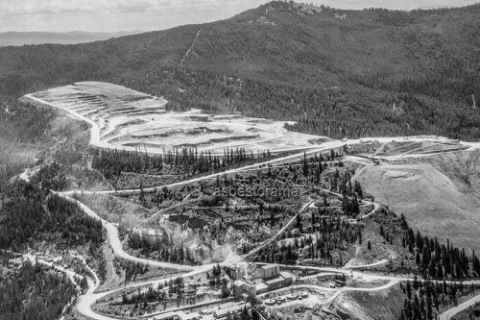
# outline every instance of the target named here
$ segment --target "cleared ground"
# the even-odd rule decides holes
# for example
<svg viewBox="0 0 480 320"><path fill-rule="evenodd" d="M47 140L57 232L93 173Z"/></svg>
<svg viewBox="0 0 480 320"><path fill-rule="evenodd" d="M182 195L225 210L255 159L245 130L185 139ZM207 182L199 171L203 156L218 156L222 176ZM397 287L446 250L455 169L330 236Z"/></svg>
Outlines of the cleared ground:
<svg viewBox="0 0 480 320"><path fill-rule="evenodd" d="M393 161L383 162L379 165L368 166L358 169L354 178L359 181L364 188L375 197L376 201L387 205L398 214L404 213L409 222L425 234L438 237L440 241L446 242L448 238L457 246L472 249L479 251L478 233L480 229L480 151L471 151L453 152L418 158L414 157L397 158Z"/></svg>
<svg viewBox="0 0 480 320"><path fill-rule="evenodd" d="M131 150L146 148L150 153L163 153L179 149L195 147L199 152L206 151L222 155L226 148L232 149L241 148L253 152L269 150L273 153L312 148L327 139L315 136L287 131L284 127L284 122L242 116L238 114L222 115L211 115L198 110L192 110L188 112L169 112L165 110L166 100L145 94L121 86L98 82L81 82L71 85L42 91L23 97L31 102L48 105L68 111L72 115L88 122L92 127L91 144L101 147Z"/></svg>
<svg viewBox="0 0 480 320"><path fill-rule="evenodd" d="M399 318L404 296L401 290L397 285L379 292L349 292L340 294L335 300L331 308L340 315L349 319L361 320L382 319L386 320Z"/></svg>
<svg viewBox="0 0 480 320"><path fill-rule="evenodd" d="M384 143L375 153L376 156L381 157L403 156L414 155L426 155L438 153L442 153L452 151L466 150L468 147L460 144L456 141L444 141L440 142L432 141L406 141L400 142Z"/></svg>

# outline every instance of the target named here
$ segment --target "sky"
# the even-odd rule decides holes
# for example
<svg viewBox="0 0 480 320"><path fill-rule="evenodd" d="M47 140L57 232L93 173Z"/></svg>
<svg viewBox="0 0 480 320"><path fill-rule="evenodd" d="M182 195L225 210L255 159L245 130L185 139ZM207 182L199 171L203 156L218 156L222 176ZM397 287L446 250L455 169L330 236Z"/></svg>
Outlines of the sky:
<svg viewBox="0 0 480 320"><path fill-rule="evenodd" d="M64 32L75 31L100 32L117 32L124 31L131 32L160 30L186 24L208 22L227 18L241 12L258 6L270 0L0 0L0 33L8 31L17 31L21 32L32 31ZM359 9L375 7L404 10L423 8L451 6L462 6L479 2L480 0L303 0L303 2L318 4L344 9Z"/></svg>

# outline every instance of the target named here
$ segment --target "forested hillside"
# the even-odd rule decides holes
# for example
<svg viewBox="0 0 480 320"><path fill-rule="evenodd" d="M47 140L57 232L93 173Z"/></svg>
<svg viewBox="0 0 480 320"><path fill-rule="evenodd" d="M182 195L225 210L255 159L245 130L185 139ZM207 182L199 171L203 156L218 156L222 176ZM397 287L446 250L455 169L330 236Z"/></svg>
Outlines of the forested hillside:
<svg viewBox="0 0 480 320"><path fill-rule="evenodd" d="M45 241L52 244L73 247L88 245L91 252L95 252L104 240L101 222L86 215L76 204L54 194L47 196L49 189L42 191L33 185L22 181L18 181L6 190L3 195L4 199L1 204L0 229L0 249L10 249L16 252L21 251L31 243Z"/></svg>
<svg viewBox="0 0 480 320"><path fill-rule="evenodd" d="M480 111L474 108L480 96L480 57L477 52L480 45L480 5L458 8L405 12L381 10L348 11L279 2L272 2L227 20L199 25L191 25L93 43L73 45L46 45L0 48L0 129L3 142L37 143L51 116L47 113L37 114L16 102L17 98L26 93L83 80L109 81L152 94L165 96L170 102L168 108L176 110L198 107L215 112L240 111L244 114L299 122L288 129L304 132L326 135L336 138L389 135L436 134L467 140L479 140ZM1 173L8 176L7 160L2 163Z"/></svg>
<svg viewBox="0 0 480 320"><path fill-rule="evenodd" d="M76 293L74 284L65 276L57 273L39 264L35 265L31 265L27 260L18 272L13 273L9 276L3 277L0 273L0 298L0 320L48 320L58 318L62 313L64 307ZM2 262L9 261L2 258Z"/></svg>

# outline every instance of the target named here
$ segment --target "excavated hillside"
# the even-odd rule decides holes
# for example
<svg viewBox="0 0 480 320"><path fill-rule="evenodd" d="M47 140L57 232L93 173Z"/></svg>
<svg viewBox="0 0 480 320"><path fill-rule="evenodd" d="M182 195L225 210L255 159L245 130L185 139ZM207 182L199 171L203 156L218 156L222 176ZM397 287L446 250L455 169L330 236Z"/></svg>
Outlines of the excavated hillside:
<svg viewBox="0 0 480 320"><path fill-rule="evenodd" d="M400 315L402 304L398 301L403 301L404 295L399 286L393 286L388 289L376 292L348 292L340 294L333 302L330 309L340 315L342 319L363 320L383 320L398 319Z"/></svg>
<svg viewBox="0 0 480 320"><path fill-rule="evenodd" d="M354 179L358 180L368 192L372 194L377 201L387 205L398 214L403 213L412 226L416 227L424 234L437 237L444 242L449 239L457 246L480 251L480 150L449 153L419 158L404 158L391 163L374 166L366 166L357 170Z"/></svg>

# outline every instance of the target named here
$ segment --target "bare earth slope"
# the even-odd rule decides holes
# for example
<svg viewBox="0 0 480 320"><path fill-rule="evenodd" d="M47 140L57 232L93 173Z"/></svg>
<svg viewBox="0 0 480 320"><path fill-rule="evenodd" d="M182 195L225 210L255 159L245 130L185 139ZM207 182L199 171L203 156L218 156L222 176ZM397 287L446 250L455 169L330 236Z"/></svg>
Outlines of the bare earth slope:
<svg viewBox="0 0 480 320"><path fill-rule="evenodd" d="M401 290L398 286L394 286L385 290L377 292L349 292L341 294L336 298L332 305L332 309L346 318L356 320L369 320L373 319L382 320L399 319L402 304L400 302L405 298Z"/></svg>
<svg viewBox="0 0 480 320"><path fill-rule="evenodd" d="M269 151L276 153L314 148L321 137L288 131L284 127L284 122L257 118L245 117L239 114L209 114L196 109L186 112L167 112L165 108L166 100L117 85L101 82L80 82L67 86L59 87L26 95L21 99L25 102L52 107L66 111L71 115L87 122L92 127L90 144L103 148L133 150L144 148L153 153L162 153L190 147L198 148L199 152L206 151L222 155L225 148L243 148L249 151Z"/></svg>
<svg viewBox="0 0 480 320"><path fill-rule="evenodd" d="M480 231L480 151L471 152L456 152L420 158L407 158L400 160L396 160L394 164L384 164L377 166L369 166L359 169L354 178L360 182L377 200L387 205L398 214L404 213L410 223L428 236L436 236L444 242L448 238L457 246L480 250L478 242L478 235Z"/></svg>

